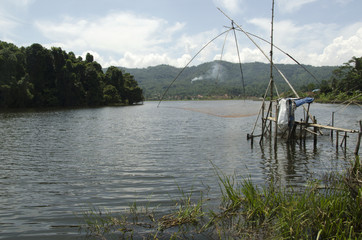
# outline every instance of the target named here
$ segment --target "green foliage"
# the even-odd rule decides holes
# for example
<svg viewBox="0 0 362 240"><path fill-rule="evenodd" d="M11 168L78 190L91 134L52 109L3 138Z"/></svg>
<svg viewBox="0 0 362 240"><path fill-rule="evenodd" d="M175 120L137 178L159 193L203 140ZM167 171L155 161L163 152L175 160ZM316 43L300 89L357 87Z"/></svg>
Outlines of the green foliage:
<svg viewBox="0 0 362 240"><path fill-rule="evenodd" d="M320 94L315 95L316 100L320 102L345 102L352 98L354 102L362 102L362 58L353 57L350 61L339 67L333 71L333 74L329 80L325 80L321 82L320 89Z"/></svg>
<svg viewBox="0 0 362 240"><path fill-rule="evenodd" d="M120 102L120 99L119 94L115 86L111 85L106 85L103 90L103 93L105 104L109 105L110 104L115 104Z"/></svg>
<svg viewBox="0 0 362 240"><path fill-rule="evenodd" d="M101 65L95 62L92 55L88 53L84 62L81 57L76 58L73 52L68 53L59 48L53 47L49 50L36 43L26 48L19 48L13 44L0 41L0 108L41 107L66 106L97 106L107 104L131 104L143 101L143 92L132 75L128 74L129 83L125 82L122 71L115 67L110 67L108 73L103 73Z"/></svg>

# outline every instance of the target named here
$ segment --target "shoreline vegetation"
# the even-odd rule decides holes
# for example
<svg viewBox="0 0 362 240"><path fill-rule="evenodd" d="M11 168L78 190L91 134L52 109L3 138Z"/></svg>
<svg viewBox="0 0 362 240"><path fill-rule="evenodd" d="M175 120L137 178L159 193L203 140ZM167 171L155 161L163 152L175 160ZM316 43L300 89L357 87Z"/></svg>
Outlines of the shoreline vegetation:
<svg viewBox="0 0 362 240"><path fill-rule="evenodd" d="M132 105L150 100L159 100L172 79L179 73L180 69L166 65L162 65L145 69L128 69L133 75L126 72L125 68L112 66L106 69L96 62L89 52L84 59L75 56L73 52L65 52L60 47L45 48L39 44L35 43L28 47L18 47L10 43L0 41L0 109L13 108L79 107ZM246 93L250 95L244 96L244 89L240 86L239 65L222 61L216 61L202 64L196 67L189 67L182 78L172 87L164 100L214 100L237 99L258 99L263 96L269 80L266 64L260 63L245 63ZM312 78L300 69L293 65L280 65L301 97L314 97L316 102L329 103L348 103L362 104L362 57L353 57L350 61L339 67L319 67L307 66L314 75L317 82L312 82ZM295 97L286 84L276 75L275 80L281 93L279 97Z"/></svg>
<svg viewBox="0 0 362 240"><path fill-rule="evenodd" d="M140 205L133 203L125 212L113 213L99 209L93 209L83 212L83 224L80 228L80 232L85 234L87 239L182 239L186 238L193 239L352 239L362 239L362 167L358 156L356 156L349 169L344 173L327 173L323 179L310 182L304 189L287 189L276 184L272 180L267 186L261 187L254 184L248 179L237 181L235 176L225 176L214 166L215 174L218 179L221 193L220 203L217 208L208 207L208 198L204 193L186 192L180 189L181 197L167 213L159 209L163 206Z"/></svg>

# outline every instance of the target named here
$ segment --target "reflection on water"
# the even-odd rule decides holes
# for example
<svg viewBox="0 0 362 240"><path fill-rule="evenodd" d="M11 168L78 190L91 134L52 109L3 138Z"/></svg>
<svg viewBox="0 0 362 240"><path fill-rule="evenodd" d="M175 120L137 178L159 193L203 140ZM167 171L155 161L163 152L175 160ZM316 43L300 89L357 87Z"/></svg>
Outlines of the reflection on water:
<svg viewBox="0 0 362 240"><path fill-rule="evenodd" d="M35 110L0 112L0 239L54 239L73 239L77 237L80 218L74 214L93 207L107 208L112 211L122 210L135 201L141 204L146 202L167 207L180 195L178 187L197 192L210 190L209 196L215 203L220 196L218 182L212 163L227 175L236 174L241 177L250 177L254 182L262 184L272 178L287 186L300 186L306 184L309 179L322 176L325 172L345 170L354 149L354 136L349 137L347 153L341 150L336 151L335 144L331 142L329 136L320 137L314 147L312 138L304 144L297 143L293 145L280 141L275 149L273 141L265 141L262 148L257 143L251 148L246 136L252 129L261 103L248 101L192 101L188 102L164 102L157 108L157 103L149 102L142 106L81 109ZM358 129L358 121L361 117L361 109L357 106L351 106L336 116L336 125ZM313 104L319 123L329 123L331 111L336 111L336 105Z"/></svg>

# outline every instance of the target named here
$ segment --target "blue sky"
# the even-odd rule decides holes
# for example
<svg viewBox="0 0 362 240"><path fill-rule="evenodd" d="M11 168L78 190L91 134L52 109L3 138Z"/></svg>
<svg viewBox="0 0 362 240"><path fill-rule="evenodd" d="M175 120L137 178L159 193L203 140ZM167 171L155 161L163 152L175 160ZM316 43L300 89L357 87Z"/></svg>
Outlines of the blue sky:
<svg viewBox="0 0 362 240"><path fill-rule="evenodd" d="M60 47L67 52L71 51L80 56L90 52L102 66L145 67L166 64L182 67L211 39L226 30L225 26L230 26L230 21L216 8L219 7L245 30L270 40L271 0L131 0L13 0L0 0L0 40L13 43L19 46L28 46L34 43L39 43L48 48L53 46ZM275 0L275 10L274 43L302 63L316 66L333 65L341 65L355 56L362 57L362 0ZM191 64L195 65L220 58L225 38L226 40L222 59L234 62L238 61L233 35L229 33L222 36L207 47ZM268 61L261 53L242 33L237 32L241 62ZM293 63L289 58L275 51L275 63ZM255 40L267 54L270 48L267 44Z"/></svg>

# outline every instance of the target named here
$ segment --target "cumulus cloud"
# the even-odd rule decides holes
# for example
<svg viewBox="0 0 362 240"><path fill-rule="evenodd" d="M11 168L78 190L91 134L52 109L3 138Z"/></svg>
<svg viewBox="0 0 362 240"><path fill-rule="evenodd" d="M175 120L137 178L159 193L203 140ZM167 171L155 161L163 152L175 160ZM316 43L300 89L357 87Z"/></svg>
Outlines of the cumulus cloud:
<svg viewBox="0 0 362 240"><path fill-rule="evenodd" d="M289 41L285 40L288 35L287 31L281 36L285 39L280 41L285 49L294 57L303 63L317 66L328 65L339 65L350 60L352 56L362 56L362 23L352 25L341 28L335 24L314 24L302 26L300 28L295 34L291 36ZM281 62L288 63L293 62L285 57L281 57Z"/></svg>
<svg viewBox="0 0 362 240"><path fill-rule="evenodd" d="M131 12L112 12L107 15L91 19L85 18L64 17L61 22L41 21L36 21L35 26L51 42L44 45L48 47L58 46L68 51L73 51L77 55L85 56L88 51L93 55L94 59L106 67L112 65L128 67L144 67L162 64L168 64L179 67L185 66L200 49L208 42L223 31L214 29L208 30L194 34L187 34L185 29L186 24L179 22L170 23L164 19L139 15ZM351 25L341 26L337 24L312 23L303 25L297 24L291 20L275 21L274 30L274 43L302 63L316 65L339 65L347 61L353 56L361 56L362 22ZM240 56L242 62L269 62L264 56L242 33L238 33ZM192 66L206 61L219 60L225 38L222 36L202 51L192 63ZM247 21L246 25L262 37L270 39L270 18L255 18ZM233 34L229 34L223 54L222 59L227 61L238 62ZM291 59L275 50L274 57L275 62L282 63L294 63ZM231 8L241 2L216 0ZM270 45L257 40L265 52L269 56ZM312 0L298 1L299 7L312 1ZM297 9L292 4L289 9Z"/></svg>
<svg viewBox="0 0 362 240"><path fill-rule="evenodd" d="M109 14L108 16L95 19L75 19L70 17L64 18L63 22L47 22L39 21L35 23L37 27L47 38L64 42L71 47L79 48L83 46L85 48L100 49L122 53L127 50L138 51L144 51L166 42L170 41L170 36L175 32L183 28L183 23L177 23L170 26L165 20L156 18L149 18L141 17L131 13L123 12Z"/></svg>
<svg viewBox="0 0 362 240"><path fill-rule="evenodd" d="M343 62L347 62L353 56L359 57L362 56L362 27L360 27L355 34L349 37L340 36L336 37L333 41L324 48L322 53L318 54L319 53L312 53L308 56L312 60L311 64L316 65L325 65L326 62L330 65L339 65Z"/></svg>
<svg viewBox="0 0 362 240"><path fill-rule="evenodd" d="M309 64L318 66L325 65L340 65L344 62L346 62L353 56L362 56L362 22L357 23L341 27L340 25L334 24L313 23L301 25L296 24L290 20L285 20L283 21L276 21L274 27L274 44L281 48L303 64ZM248 21L258 29L260 29L265 39L269 39L270 31L270 19L256 18ZM294 63L293 60L281 53L275 50L274 61L282 63ZM265 50L266 52L268 47L267 45Z"/></svg>
<svg viewBox="0 0 362 240"><path fill-rule="evenodd" d="M147 55L150 59L153 55L157 59L165 58L162 54L154 54L157 52L162 52L165 45L169 44L173 40L174 34L181 30L185 24L177 22L172 25L163 19L139 16L129 12L118 12L112 13L106 16L92 19L78 19L70 17L66 17L60 22L38 21L34 24L44 36L55 42L60 42L62 47L68 49L76 49L82 52L91 49L94 51L100 51L123 56L124 59L129 58L124 54L131 53L135 56ZM143 60L138 60L138 62L149 62L145 59Z"/></svg>
<svg viewBox="0 0 362 240"><path fill-rule="evenodd" d="M36 26L46 38L51 39L52 43L43 45L49 48L52 46L58 46L66 50L73 51L82 56L89 52L93 55L95 60L105 66L144 67L162 64L167 64L179 67L185 66L200 49L209 41L220 33L218 30L210 30L192 35L188 35L182 32L185 24L180 22L170 23L164 19L139 16L129 12L112 13L107 16L95 19L77 19L69 17L64 18L60 23L54 22L37 21ZM200 63L206 61L212 61L216 53L220 53L220 46L215 43L211 43L205 50L200 53L195 62Z"/></svg>

